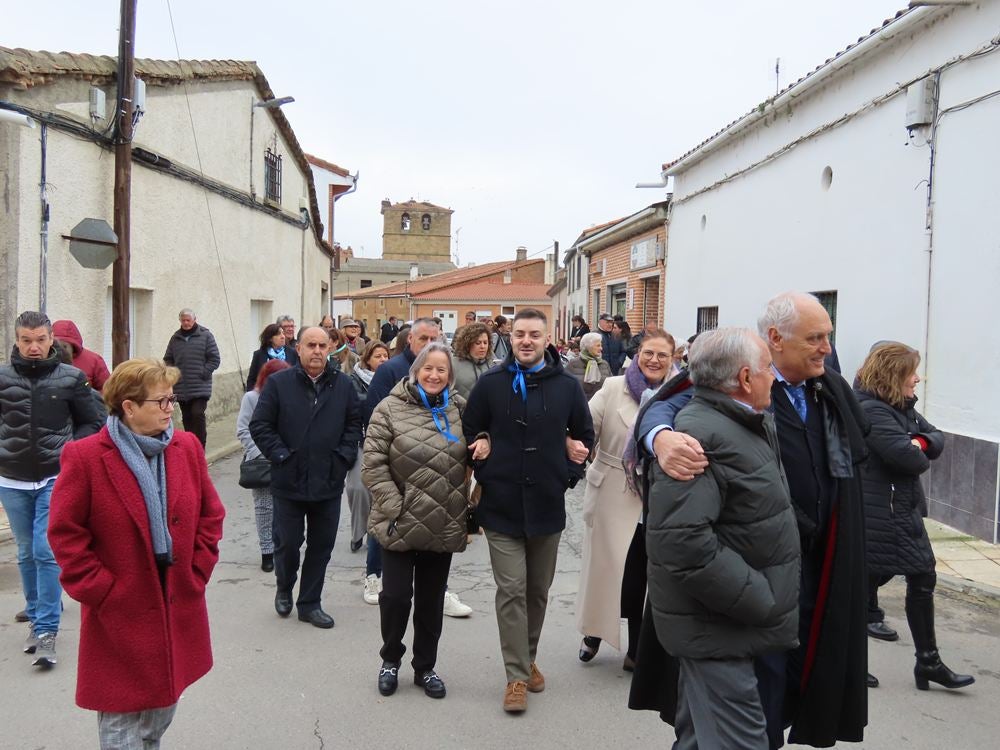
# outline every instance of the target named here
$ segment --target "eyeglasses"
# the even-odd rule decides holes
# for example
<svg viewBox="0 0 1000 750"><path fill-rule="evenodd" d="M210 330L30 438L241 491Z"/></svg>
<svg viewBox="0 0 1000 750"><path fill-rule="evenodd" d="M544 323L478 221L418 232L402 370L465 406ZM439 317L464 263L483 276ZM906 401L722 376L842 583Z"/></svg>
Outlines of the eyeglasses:
<svg viewBox="0 0 1000 750"><path fill-rule="evenodd" d="M655 357L660 362L666 362L672 359L672 355L668 355L664 353L655 353L652 351L640 351L639 355L641 359L649 360Z"/></svg>
<svg viewBox="0 0 1000 750"><path fill-rule="evenodd" d="M162 411L166 411L177 403L178 399L177 395L169 395L171 396L166 396L159 399L146 399L142 400L142 403L157 403Z"/></svg>

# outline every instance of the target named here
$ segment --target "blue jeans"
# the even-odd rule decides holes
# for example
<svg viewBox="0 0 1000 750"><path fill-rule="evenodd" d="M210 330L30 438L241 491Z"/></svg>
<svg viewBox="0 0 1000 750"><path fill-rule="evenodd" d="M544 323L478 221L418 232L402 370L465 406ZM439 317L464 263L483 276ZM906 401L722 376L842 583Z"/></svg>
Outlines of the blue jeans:
<svg viewBox="0 0 1000 750"><path fill-rule="evenodd" d="M27 603L26 612L37 634L58 632L60 622L62 589L59 580L60 569L56 562L47 537L50 498L54 483L54 479L38 490L26 490L0 487L0 499L8 518L17 546L17 556L24 594Z"/></svg>
<svg viewBox="0 0 1000 750"><path fill-rule="evenodd" d="M367 545L366 576L374 574L381 578L382 574L382 548L370 532L367 536Z"/></svg>

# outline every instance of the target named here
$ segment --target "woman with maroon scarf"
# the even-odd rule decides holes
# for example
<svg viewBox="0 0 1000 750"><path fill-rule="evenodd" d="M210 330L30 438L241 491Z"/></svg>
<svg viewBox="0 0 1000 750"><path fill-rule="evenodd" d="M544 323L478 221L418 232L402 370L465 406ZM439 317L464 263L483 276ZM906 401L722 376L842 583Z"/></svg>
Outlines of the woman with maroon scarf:
<svg viewBox="0 0 1000 750"><path fill-rule="evenodd" d="M644 393L654 390L674 374L672 359L675 342L669 333L658 329L646 334L633 362L621 376L607 378L589 403L596 437L592 463L588 469L583 515L584 525L582 570L577 602L577 628L584 636L579 653L581 662L592 661L603 639L621 651L620 618L627 617L629 636L623 670L633 671L646 588L646 557L643 530L640 522L642 505L640 496L627 484L621 458Z"/></svg>

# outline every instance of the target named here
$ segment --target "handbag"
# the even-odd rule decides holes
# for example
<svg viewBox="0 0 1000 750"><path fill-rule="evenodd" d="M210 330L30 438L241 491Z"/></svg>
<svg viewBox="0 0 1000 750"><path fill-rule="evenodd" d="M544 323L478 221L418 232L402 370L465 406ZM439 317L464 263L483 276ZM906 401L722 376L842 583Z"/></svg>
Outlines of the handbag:
<svg viewBox="0 0 1000 750"><path fill-rule="evenodd" d="M255 489L266 488L270 486L271 470L271 462L263 456L248 460L244 459L240 466L238 484L242 487L248 489Z"/></svg>

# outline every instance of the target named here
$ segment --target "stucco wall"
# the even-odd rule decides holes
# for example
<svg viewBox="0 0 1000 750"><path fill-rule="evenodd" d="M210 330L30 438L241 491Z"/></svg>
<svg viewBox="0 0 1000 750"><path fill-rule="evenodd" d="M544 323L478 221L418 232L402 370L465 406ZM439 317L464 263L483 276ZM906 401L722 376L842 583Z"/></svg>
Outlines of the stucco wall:
<svg viewBox="0 0 1000 750"><path fill-rule="evenodd" d="M259 331L252 322L251 299L271 301L274 314L289 311L299 320L319 319L323 281L329 281L329 258L321 250L310 228L280 220L271 212L255 210L199 186L134 162L132 182L132 247L131 286L145 301L136 310L134 346L136 356L161 356L172 332L177 329L177 312L183 307L195 308L199 321L213 331L223 356L210 409L214 415L238 408L241 373L245 374ZM109 337L107 307L112 270L84 270L68 253L68 243L61 238L83 217L98 217L113 223L113 153L49 127L47 163L51 214L48 265L48 313L52 319L71 318L79 325L87 346L100 352ZM249 108L256 95L252 82L188 85L204 174L249 194ZM20 197L19 210L5 213L6 226L16 238L17 262L5 265L16 269L15 302L6 307L18 310L38 307L39 207L37 196L40 157L39 131L0 125L13 168L4 174ZM148 87L147 112L136 133L135 143L197 170L198 162L182 86ZM263 150L270 144L283 156L282 212L298 220L300 197L308 196L307 181L267 113L258 108L254 120L254 180L259 198L263 196ZM87 84L62 82L25 91L0 91L2 97L36 109L85 112Z"/></svg>

